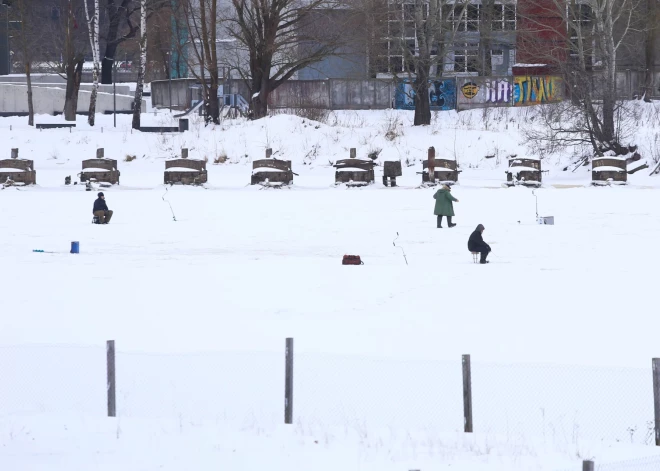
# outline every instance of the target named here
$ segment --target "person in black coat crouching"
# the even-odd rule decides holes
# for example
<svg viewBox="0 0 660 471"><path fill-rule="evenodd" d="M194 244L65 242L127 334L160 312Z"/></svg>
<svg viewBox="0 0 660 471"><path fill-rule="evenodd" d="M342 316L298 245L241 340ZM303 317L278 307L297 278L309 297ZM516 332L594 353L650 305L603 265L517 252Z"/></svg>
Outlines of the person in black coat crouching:
<svg viewBox="0 0 660 471"><path fill-rule="evenodd" d="M98 199L94 203L93 210L93 214L97 219L99 224L108 224L113 214L113 211L109 210L105 200L104 194L100 191L98 194Z"/></svg>
<svg viewBox="0 0 660 471"><path fill-rule="evenodd" d="M481 254L480 263L483 264L489 263L486 259L488 255L491 251L491 247L483 240L482 234L485 229L483 225L479 224L474 232L470 236L468 242L468 248L470 252L477 252Z"/></svg>

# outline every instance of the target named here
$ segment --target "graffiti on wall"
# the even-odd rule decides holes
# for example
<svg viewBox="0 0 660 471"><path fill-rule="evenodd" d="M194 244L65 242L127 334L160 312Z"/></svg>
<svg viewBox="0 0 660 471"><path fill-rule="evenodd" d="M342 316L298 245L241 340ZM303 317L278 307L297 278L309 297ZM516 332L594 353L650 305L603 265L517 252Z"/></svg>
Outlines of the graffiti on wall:
<svg viewBox="0 0 660 471"><path fill-rule="evenodd" d="M447 79L443 80L429 80L429 100L432 110L451 110L456 108L456 85L454 79ZM415 97L415 92L412 84L407 81L397 83L395 98L395 105L396 109L411 110L415 109L414 99Z"/></svg>
<svg viewBox="0 0 660 471"><path fill-rule="evenodd" d="M563 97L563 82L560 76L514 76L513 99L513 106L519 106L534 105L561 101Z"/></svg>
<svg viewBox="0 0 660 471"><path fill-rule="evenodd" d="M472 77L465 77L457 79L457 103L459 109L480 108L494 106L511 106L513 95L513 84L510 78Z"/></svg>

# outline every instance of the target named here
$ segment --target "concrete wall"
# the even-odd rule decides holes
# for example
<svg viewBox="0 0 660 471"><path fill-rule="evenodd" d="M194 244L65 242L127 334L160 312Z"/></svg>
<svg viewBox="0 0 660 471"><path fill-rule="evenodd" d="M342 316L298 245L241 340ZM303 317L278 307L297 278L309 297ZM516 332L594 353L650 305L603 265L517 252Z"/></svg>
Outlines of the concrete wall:
<svg viewBox="0 0 660 471"><path fill-rule="evenodd" d="M328 80L291 80L284 83L269 95L269 107L274 108L311 108L334 109L384 109L392 107L394 92L394 83L390 80L351 80L332 79ZM189 107L191 101L201 98L194 79L178 79L172 81L172 106L177 109L185 109ZM169 86L168 81L154 81L151 85L151 98L153 107L167 107L169 103ZM249 93L243 81L234 79L225 81L219 93L230 94L238 93L249 102Z"/></svg>
<svg viewBox="0 0 660 471"><path fill-rule="evenodd" d="M32 83L33 87L44 86L51 88L57 88L66 89L66 80L58 75L46 74L37 74L32 77ZM0 84L6 83L11 84L26 85L26 79L24 75L20 76L13 75L11 76L0 76ZM122 85L116 84L116 93L123 95L133 95L128 85ZM107 85L99 84L99 92L109 93L113 93L113 85ZM80 90L84 90L91 91L94 85L90 83L80 83Z"/></svg>
<svg viewBox="0 0 660 471"><path fill-rule="evenodd" d="M34 114L52 114L63 111L65 99L65 88L34 86L33 91ZM28 113L27 94L27 86L23 85L7 84L0 83L0 111L7 113ZM113 110L113 94L98 92L96 110L100 113ZM128 111L132 110L133 96L121 95L116 96L117 111ZM78 112L88 112L91 92L80 89L78 101ZM143 111L147 109L145 99L142 103Z"/></svg>

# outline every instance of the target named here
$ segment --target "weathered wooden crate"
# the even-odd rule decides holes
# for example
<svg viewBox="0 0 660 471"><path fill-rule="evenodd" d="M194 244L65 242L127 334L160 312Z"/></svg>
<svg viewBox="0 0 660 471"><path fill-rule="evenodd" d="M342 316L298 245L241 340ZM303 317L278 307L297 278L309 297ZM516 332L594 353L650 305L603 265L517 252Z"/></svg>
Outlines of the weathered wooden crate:
<svg viewBox="0 0 660 471"><path fill-rule="evenodd" d="M625 184L627 181L627 161L625 157L613 157L600 157L592 159L592 184L597 185L605 185L613 182L619 184Z"/></svg>
<svg viewBox="0 0 660 471"><path fill-rule="evenodd" d="M206 162L202 160L182 158L178 159L169 160L165 162L166 169L164 173L164 184L170 184L197 185L202 184L207 182L207 178Z"/></svg>
<svg viewBox="0 0 660 471"><path fill-rule="evenodd" d="M118 171L118 163L116 159L100 158L82 160L82 172L79 174L81 182L91 181L102 182L106 182L112 184L119 184L120 171Z"/></svg>
<svg viewBox="0 0 660 471"><path fill-rule="evenodd" d="M16 184L29 185L36 184L36 172L34 169L34 164L32 160L21 159L17 158L12 158L10 159L0 160L0 185L4 185L6 182L10 181Z"/></svg>
<svg viewBox="0 0 660 471"><path fill-rule="evenodd" d="M375 179L374 172L374 162L371 160L363 160L355 158L337 160L334 165L336 169L335 176L335 183L338 184L344 183L348 185L355 186L366 185L374 183Z"/></svg>
<svg viewBox="0 0 660 471"><path fill-rule="evenodd" d="M507 177L507 185L512 186L519 184L526 186L532 186L537 187L541 185L542 181L542 173L541 162L539 159L525 158L520 158L516 157L509 160L509 167L506 171Z"/></svg>
<svg viewBox="0 0 660 471"><path fill-rule="evenodd" d="M450 159L434 158L434 171L435 181L436 181L442 184L448 184L450 185L458 182L458 178L460 171L457 167L457 161ZM424 160L422 163L423 170L422 171L422 182L425 183L430 181L429 174L429 160Z"/></svg>
<svg viewBox="0 0 660 471"><path fill-rule="evenodd" d="M293 175L291 161L270 158L266 159L258 160L253 161L253 169L251 179L251 185L260 184L289 185L293 183Z"/></svg>

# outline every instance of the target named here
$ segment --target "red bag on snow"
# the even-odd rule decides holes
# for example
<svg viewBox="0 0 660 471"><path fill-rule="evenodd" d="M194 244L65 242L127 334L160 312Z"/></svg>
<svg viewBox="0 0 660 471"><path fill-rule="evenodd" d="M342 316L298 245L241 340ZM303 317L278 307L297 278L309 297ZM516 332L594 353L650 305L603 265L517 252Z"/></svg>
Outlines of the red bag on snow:
<svg viewBox="0 0 660 471"><path fill-rule="evenodd" d="M343 255L342 265L362 265L364 264L361 260L360 256L356 255Z"/></svg>

